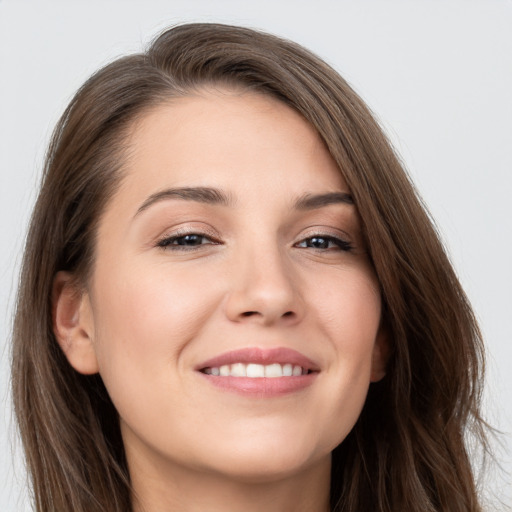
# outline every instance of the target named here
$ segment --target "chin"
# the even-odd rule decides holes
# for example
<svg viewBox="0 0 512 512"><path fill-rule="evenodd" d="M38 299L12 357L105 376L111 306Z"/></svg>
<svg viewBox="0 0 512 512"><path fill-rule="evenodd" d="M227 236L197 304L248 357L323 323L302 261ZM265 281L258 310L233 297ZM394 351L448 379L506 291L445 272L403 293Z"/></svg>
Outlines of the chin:
<svg viewBox="0 0 512 512"><path fill-rule="evenodd" d="M234 480L247 483L265 483L285 479L305 471L321 462L330 463L331 455L331 450L327 448L320 450L309 442L302 443L293 438L293 434L280 439L276 436L270 439L255 436L249 441L230 443L220 460L216 453L213 458L216 462L214 470L229 476Z"/></svg>

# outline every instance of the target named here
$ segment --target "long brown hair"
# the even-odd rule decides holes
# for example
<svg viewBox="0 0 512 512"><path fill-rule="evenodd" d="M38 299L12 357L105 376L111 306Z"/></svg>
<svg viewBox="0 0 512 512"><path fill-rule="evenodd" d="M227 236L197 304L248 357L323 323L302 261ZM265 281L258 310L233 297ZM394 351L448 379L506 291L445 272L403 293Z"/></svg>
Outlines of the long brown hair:
<svg viewBox="0 0 512 512"><path fill-rule="evenodd" d="M41 190L34 210L25 248L14 326L12 376L15 410L30 472L37 511L124 512L131 509L130 482L116 412L99 375L85 376L73 371L56 342L52 326L51 285L57 271L68 270L83 284L94 263L95 229L107 201L122 178L127 150L127 135L135 120L159 103L206 86L224 84L273 96L299 112L320 134L348 184L362 220L363 230L380 284L383 302L383 319L390 334L392 346L387 376L380 383L372 384L362 414L351 433L332 454L331 509L337 511L475 512L481 510L467 447L467 434L472 430L479 442L486 442L479 408L483 367L482 341L473 313L425 209L384 134L361 99L331 67L297 44L255 30L216 24L191 24L174 27L157 38L146 52L119 59L94 74L77 93L56 127L48 152Z"/></svg>

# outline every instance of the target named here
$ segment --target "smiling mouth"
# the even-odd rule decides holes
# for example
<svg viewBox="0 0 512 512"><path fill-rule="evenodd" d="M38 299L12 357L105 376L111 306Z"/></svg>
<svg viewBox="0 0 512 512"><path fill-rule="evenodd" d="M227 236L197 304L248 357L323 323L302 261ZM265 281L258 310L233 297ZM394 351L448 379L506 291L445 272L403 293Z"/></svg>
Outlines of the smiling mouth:
<svg viewBox="0 0 512 512"><path fill-rule="evenodd" d="M297 393L307 389L314 384L321 370L320 366L315 362L296 350L286 347L261 348L257 347L248 347L226 352L198 364L194 369L204 380L218 389L253 399L264 399Z"/></svg>
<svg viewBox="0 0 512 512"><path fill-rule="evenodd" d="M237 363L221 365L221 366L206 367L200 370L204 374L221 377L237 377L262 378L298 377L299 376L307 375L314 371L301 366L288 363L283 364L275 363L265 365L253 363L247 363L237 362Z"/></svg>

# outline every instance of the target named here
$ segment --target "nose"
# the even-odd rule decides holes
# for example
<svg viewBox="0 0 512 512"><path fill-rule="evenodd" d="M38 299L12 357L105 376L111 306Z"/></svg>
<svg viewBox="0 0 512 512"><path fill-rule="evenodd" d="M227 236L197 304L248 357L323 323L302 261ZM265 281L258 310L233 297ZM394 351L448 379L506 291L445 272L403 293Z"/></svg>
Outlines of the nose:
<svg viewBox="0 0 512 512"><path fill-rule="evenodd" d="M247 250L244 255L238 254L230 270L230 289L225 302L225 309L226 315L231 321L255 323L262 325L271 325L275 324L290 325L299 322L304 313L304 304L300 291L299 276L294 272L291 264L277 248L273 250L255 251Z"/></svg>

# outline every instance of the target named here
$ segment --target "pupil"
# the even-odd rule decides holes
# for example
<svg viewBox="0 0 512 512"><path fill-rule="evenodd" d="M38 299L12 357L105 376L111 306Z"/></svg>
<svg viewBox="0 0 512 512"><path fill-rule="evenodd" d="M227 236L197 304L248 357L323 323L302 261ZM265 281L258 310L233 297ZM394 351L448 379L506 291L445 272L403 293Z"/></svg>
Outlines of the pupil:
<svg viewBox="0 0 512 512"><path fill-rule="evenodd" d="M178 240L178 244L181 245L186 245L191 246L200 245L201 241L201 237L198 235L185 235Z"/></svg>
<svg viewBox="0 0 512 512"><path fill-rule="evenodd" d="M328 242L323 238L315 237L311 239L311 245L316 248L327 248L327 246Z"/></svg>

